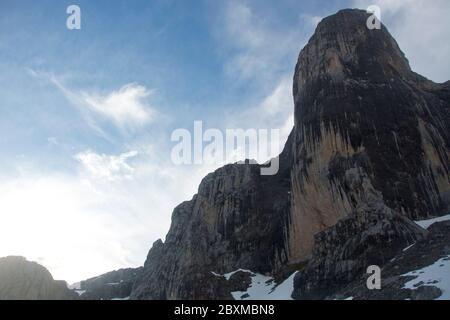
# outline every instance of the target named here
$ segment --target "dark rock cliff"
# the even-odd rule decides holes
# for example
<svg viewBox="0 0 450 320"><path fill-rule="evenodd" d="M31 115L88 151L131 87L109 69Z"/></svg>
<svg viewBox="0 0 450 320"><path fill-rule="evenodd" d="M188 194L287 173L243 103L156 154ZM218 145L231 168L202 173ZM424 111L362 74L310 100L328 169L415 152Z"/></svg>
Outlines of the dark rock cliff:
<svg viewBox="0 0 450 320"><path fill-rule="evenodd" d="M294 77L295 126L280 157L281 170L275 176L260 176L260 165L246 164L228 165L205 177L193 199L178 206L173 213L171 227L164 242L158 240L150 250L141 275L135 282L131 297L137 299L231 299L230 291L236 289L221 277L214 276L211 272L224 273L243 268L261 273L280 274L294 266L306 265L296 277L295 298L320 298L355 279L369 262L383 264L407 244L426 237L426 231L415 226L409 219L437 216L449 211L450 185L449 181L450 119L450 83L436 84L411 71L407 60L386 28L370 30L366 27L367 12L359 10L343 10L321 21L314 34L299 56ZM332 282L328 289L324 286L331 278Z"/></svg>
<svg viewBox="0 0 450 320"><path fill-rule="evenodd" d="M260 165L252 164L233 164L222 167L204 178L200 185L198 193L191 201L184 202L175 209L172 216L172 224L164 243L160 240L155 242L147 257L142 275L133 289L132 298L143 299L212 299L216 298L231 299L230 290L226 290L227 285L224 279L213 275L212 271L221 274L241 268L263 273L270 273L283 267L287 262L288 257L286 251L287 223L290 207L290 190L289 165L290 151L287 147L280 156L280 171L274 176L264 176L260 174Z"/></svg>
<svg viewBox="0 0 450 320"><path fill-rule="evenodd" d="M322 299L346 285L361 275L366 274L367 267L373 265L382 266L389 261L405 248L426 237L427 231L423 229L410 220L381 204L372 204L371 207L360 208L339 221L336 225L319 233L315 237L315 244L311 259L305 268L295 276L293 297L301 299Z"/></svg>
<svg viewBox="0 0 450 320"><path fill-rule="evenodd" d="M314 35L300 54L294 78L295 124L293 140L292 193L290 261L302 261L310 259L307 268L296 275L294 296L298 298L323 298L326 294L324 285L328 283L327 291L351 281L362 273L367 264L383 264L395 255L402 246L424 236L420 232L398 219L398 215L412 219L441 215L449 211L449 154L450 136L448 126L450 122L448 84L436 84L412 72L406 59L395 41L384 26L379 30L368 30L365 25L368 14L358 10L344 10L320 22ZM371 210L374 203L380 208L385 207L375 219L386 227L378 233L372 225L360 222Z"/></svg>
<svg viewBox="0 0 450 320"><path fill-rule="evenodd" d="M73 300L79 297L74 291L69 290L65 281L55 281L49 271L44 267L34 262L27 261L25 258L16 256L9 256L0 259L0 300Z"/></svg>
<svg viewBox="0 0 450 320"><path fill-rule="evenodd" d="M448 84L436 84L412 72L404 55L383 24L380 30L366 28L367 12L358 10L343 10L319 23L315 33L300 54L294 76L295 127L293 133L293 147L292 186L293 196L291 216L292 224L290 257L301 260L308 258L313 244L313 235L332 225L362 204L367 203L367 196L374 190L379 191L385 204L397 212L414 219L443 214L449 210L448 196L450 191L449 179L450 113Z"/></svg>
<svg viewBox="0 0 450 320"><path fill-rule="evenodd" d="M129 268L112 271L102 275L82 281L81 281L79 289L82 294L80 296L81 299L90 300L124 299L129 297L136 279L141 275L143 267L139 268Z"/></svg>

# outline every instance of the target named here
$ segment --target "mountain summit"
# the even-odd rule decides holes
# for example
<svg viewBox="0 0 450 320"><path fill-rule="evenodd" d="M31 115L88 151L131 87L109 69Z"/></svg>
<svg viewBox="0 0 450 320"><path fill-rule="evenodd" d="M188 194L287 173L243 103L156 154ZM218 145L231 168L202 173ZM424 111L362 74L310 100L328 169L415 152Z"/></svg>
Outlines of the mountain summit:
<svg viewBox="0 0 450 320"><path fill-rule="evenodd" d="M317 299L353 296L359 298L437 298L443 293L431 283L415 291L420 284L409 289L403 274L441 260L450 260L450 249L446 244L450 235L450 222L438 222L427 229L429 223L413 221L441 216L450 211L450 131L450 82L437 84L413 72L398 45L383 24L380 29L369 30L366 23L370 15L363 10L341 10L322 20L308 43L299 54L293 81L295 122L294 127L280 156L280 169L275 176L260 176L260 164L229 164L204 177L195 196L174 209L171 226L165 241L157 240L149 252L143 269L133 273L130 299L230 299L263 298L278 298ZM373 265L384 268L389 279L383 279L386 290L371 292L365 287L366 269Z"/></svg>
<svg viewBox="0 0 450 320"><path fill-rule="evenodd" d="M448 126L450 122L449 102L450 84L437 84L411 71L408 61L384 25L379 29L370 30L365 26L369 15L363 10L343 10L321 21L314 34L300 54L295 71L293 91L295 104L295 127L293 131L292 198L290 245L290 257L301 260L309 256L313 243L313 236L325 228L333 225L353 210L374 201L382 203L406 217L416 219L442 214L449 211L449 150L450 140Z"/></svg>

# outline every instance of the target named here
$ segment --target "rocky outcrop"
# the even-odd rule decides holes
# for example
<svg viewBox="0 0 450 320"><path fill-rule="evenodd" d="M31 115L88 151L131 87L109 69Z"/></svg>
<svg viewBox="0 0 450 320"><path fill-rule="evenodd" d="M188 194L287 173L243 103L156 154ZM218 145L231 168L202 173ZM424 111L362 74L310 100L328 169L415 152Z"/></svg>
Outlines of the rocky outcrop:
<svg viewBox="0 0 450 320"><path fill-rule="evenodd" d="M416 300L429 300L439 298L443 292L439 287L439 280L435 280L421 283L420 281L412 288L405 288L405 284L423 273L423 269L439 261L450 261L450 221L441 222L435 223L429 228L426 237L404 248L400 252L396 257L385 264L381 271L381 289L377 290L368 290L366 283L368 274L362 274L353 281L337 290L334 294L327 297L329 299L343 299L351 297L354 299L364 299L383 300L390 299L403 300L407 299ZM438 268L444 268L444 263L437 263ZM439 279L439 274L434 276Z"/></svg>
<svg viewBox="0 0 450 320"><path fill-rule="evenodd" d="M121 299L125 299L130 296L133 285L142 272L142 267L138 268L130 268L113 271L96 277L81 281L79 289L81 299L90 300L102 300Z"/></svg>
<svg viewBox="0 0 450 320"><path fill-rule="evenodd" d="M70 300L77 299L78 295L71 290L69 290L65 281L55 281L47 269L37 263L28 261L24 257L11 256L0 258L0 300Z"/></svg>
<svg viewBox="0 0 450 320"><path fill-rule="evenodd" d="M264 274L286 275L286 271L304 267L297 277L295 297L322 297L352 281L368 263L385 263L405 245L424 237L426 232L412 224L411 219L442 215L449 210L450 179L449 170L450 133L447 125L450 121L450 83L436 84L411 71L407 60L384 26L379 30L366 28L367 12L359 10L343 10L321 21L314 34L299 56L294 78L295 125L280 158L280 171L274 176L260 176L260 166L255 164L240 164L228 165L205 177L193 199L178 206L173 213L171 227L165 241L158 240L149 252L143 271L133 287L131 297L135 299L230 299L231 295L224 279L216 276L212 272L223 274L241 268ZM332 283L327 292L324 284L331 279ZM383 254L375 256L378 249Z"/></svg>
<svg viewBox="0 0 450 320"><path fill-rule="evenodd" d="M295 275L293 297L297 299L322 299L356 279L366 274L367 267L372 265L381 266L388 262L406 247L426 237L427 231L423 229L407 218L397 213L380 203L373 203L369 206L365 206L353 212L333 226L315 235L315 245L313 251L312 258L305 269Z"/></svg>

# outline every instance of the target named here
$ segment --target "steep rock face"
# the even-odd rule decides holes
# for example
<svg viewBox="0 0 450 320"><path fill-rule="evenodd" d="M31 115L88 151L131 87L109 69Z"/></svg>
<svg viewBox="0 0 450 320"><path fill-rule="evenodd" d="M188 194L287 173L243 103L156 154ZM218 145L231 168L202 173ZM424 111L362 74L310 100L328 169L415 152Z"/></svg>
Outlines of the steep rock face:
<svg viewBox="0 0 450 320"><path fill-rule="evenodd" d="M386 205L407 217L416 219L441 214L449 210L449 155L450 137L448 123L450 123L449 84L436 84L412 72L406 59L395 41L384 26L379 30L366 28L367 12L359 10L343 10L319 23L315 33L300 54L294 76L295 127L293 132L292 201L289 255L291 261L301 261L310 258L315 234L331 226L368 200L367 195L379 190Z"/></svg>
<svg viewBox="0 0 450 320"><path fill-rule="evenodd" d="M234 164L223 167L205 177L200 185L197 195L190 201L184 202L175 209L172 216L172 224L164 243L160 240L155 243L149 253L144 266L144 272L133 289L132 298L141 299L210 299L214 298L231 299L230 290L221 289L227 287L225 279L215 276L212 272L222 274L242 268L262 273L269 273L282 267L287 263L287 253L285 247L287 236L286 229L290 206L290 188L289 167L290 151L287 147L280 156L280 170L275 176L264 176L260 174L261 165L251 164Z"/></svg>
<svg viewBox="0 0 450 320"><path fill-rule="evenodd" d="M133 285L142 272L142 267L138 268L130 268L113 271L107 273L87 280L81 281L80 286L81 298L88 300L99 300L122 299L127 298L130 296Z"/></svg>
<svg viewBox="0 0 450 320"><path fill-rule="evenodd" d="M212 273L222 274L241 268L260 273L285 274L295 266L306 266L301 273L309 276L308 282L296 281L295 297L323 297L326 281L337 277L330 290L346 284L374 259L375 252L382 249L383 253L376 262L383 264L406 244L424 237L425 232L408 220L443 214L449 210L449 113L450 83L436 84L412 72L405 57L384 26L379 31L366 28L367 13L359 10L344 10L323 20L305 48L300 53L294 77L295 126L280 157L280 170L276 176L260 176L259 165L245 164L228 165L205 177L193 199L178 206L173 213L171 227L165 241L156 241L149 253L142 273L133 287L131 299L232 299L230 291L237 291L236 284Z"/></svg>
<svg viewBox="0 0 450 320"><path fill-rule="evenodd" d="M10 256L8 257L0 258L0 300L70 300L75 299L79 296L73 291L68 289L65 281L55 281L49 271L45 268L37 263L28 261L22 257Z"/></svg>

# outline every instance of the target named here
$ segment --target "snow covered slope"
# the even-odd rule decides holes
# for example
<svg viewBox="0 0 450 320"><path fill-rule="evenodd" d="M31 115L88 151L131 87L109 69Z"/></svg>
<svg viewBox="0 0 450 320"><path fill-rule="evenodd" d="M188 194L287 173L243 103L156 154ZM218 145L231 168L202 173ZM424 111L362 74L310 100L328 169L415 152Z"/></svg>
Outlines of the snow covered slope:
<svg viewBox="0 0 450 320"><path fill-rule="evenodd" d="M225 277L228 281L231 276L238 272L243 272L248 273L251 278L251 285L244 291L238 291L230 292L235 300L292 300L293 285L295 273L291 274L288 278L278 285L276 283L273 277L263 275L244 269L239 269L232 272L222 275L213 272L213 274L220 277Z"/></svg>
<svg viewBox="0 0 450 320"><path fill-rule="evenodd" d="M436 261L432 264L424 268L413 271L406 273L401 276L414 276L417 277L404 284L403 289L409 289L416 290L422 286L433 286L438 288L442 291L442 295L436 300L450 300L450 255Z"/></svg>
<svg viewBox="0 0 450 320"><path fill-rule="evenodd" d="M428 227L437 222L447 221L450 220L450 214L436 218L424 220L416 221L414 222L423 228L428 229Z"/></svg>

